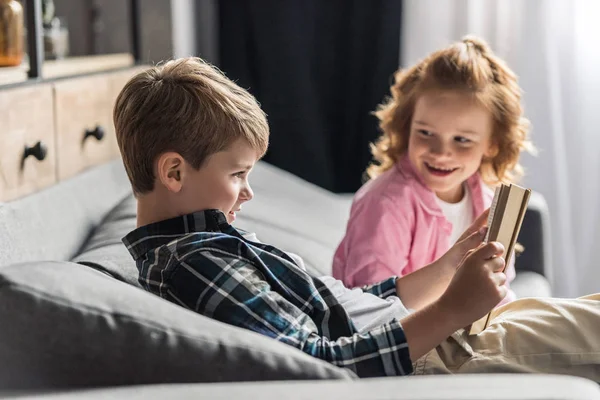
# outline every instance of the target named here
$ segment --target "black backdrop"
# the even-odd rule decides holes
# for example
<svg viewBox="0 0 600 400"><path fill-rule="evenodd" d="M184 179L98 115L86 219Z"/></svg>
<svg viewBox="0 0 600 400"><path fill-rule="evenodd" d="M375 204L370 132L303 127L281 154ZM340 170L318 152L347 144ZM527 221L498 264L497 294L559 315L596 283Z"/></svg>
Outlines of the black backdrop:
<svg viewBox="0 0 600 400"><path fill-rule="evenodd" d="M388 93L392 75L399 64L401 10L402 0L227 0L218 2L219 28L219 64L226 74L255 95L268 115L271 132L271 144L265 160L327 189L338 192L353 192L361 185L364 170L370 159L368 144L378 136L377 121L370 113Z"/></svg>

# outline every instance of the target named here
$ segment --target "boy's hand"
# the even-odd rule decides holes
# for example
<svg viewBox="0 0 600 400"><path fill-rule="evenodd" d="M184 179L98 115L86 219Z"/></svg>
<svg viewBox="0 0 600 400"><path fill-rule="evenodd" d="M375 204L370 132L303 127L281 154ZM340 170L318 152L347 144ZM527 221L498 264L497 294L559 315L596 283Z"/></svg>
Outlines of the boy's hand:
<svg viewBox="0 0 600 400"><path fill-rule="evenodd" d="M506 276L502 271L504 267L504 259L501 257L505 248L497 241L481 245L475 250L469 251L446 290L437 301L439 307L461 326L467 326L485 315L507 295L507 289L504 285L506 281Z"/></svg>
<svg viewBox="0 0 600 400"><path fill-rule="evenodd" d="M478 247L482 242L485 237L487 230L486 224L489 212L489 209L488 209L482 213L460 237L457 241L438 261L442 263L448 267L449 269L456 270L464 259L468 252Z"/></svg>
<svg viewBox="0 0 600 400"><path fill-rule="evenodd" d="M411 309L418 310L425 306L434 302L447 290L449 285L461 263L470 251L481 245L487 231L485 225L489 210L485 210L471 225L458 240L456 244L441 257L429 265L401 278L397 279L396 284L398 295L406 306Z"/></svg>

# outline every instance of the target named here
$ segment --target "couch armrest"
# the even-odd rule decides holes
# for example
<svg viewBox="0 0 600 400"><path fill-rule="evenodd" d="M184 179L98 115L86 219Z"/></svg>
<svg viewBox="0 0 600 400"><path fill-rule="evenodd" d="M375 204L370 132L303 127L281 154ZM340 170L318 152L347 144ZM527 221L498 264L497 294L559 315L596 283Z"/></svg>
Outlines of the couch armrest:
<svg viewBox="0 0 600 400"><path fill-rule="evenodd" d="M547 204L543 196L537 192L532 192L531 196L518 239L518 242L524 246L524 252L516 257L515 262L515 266L517 274L524 271L534 272L545 277L551 286L553 282L553 271L551 255L550 218Z"/></svg>
<svg viewBox="0 0 600 400"><path fill-rule="evenodd" d="M486 399L491 400L538 400L542 399L585 400L600 399L600 387L590 380L566 376L519 374L483 374L479 375L416 376L406 377L366 379L348 382L322 381L296 381L233 383L152 385L57 392L44 394L39 392L18 398L22 400L31 399L66 400L83 398L92 400L109 398L114 399L153 399L162 400L166 398L195 399L205 398L226 400L259 398L266 399L312 400L318 398L353 400L361 399L452 400ZM23 392L11 394L24 396Z"/></svg>
<svg viewBox="0 0 600 400"><path fill-rule="evenodd" d="M552 290L549 281L543 276L535 272L527 271L519 271L510 286L518 298L533 297L552 297Z"/></svg>

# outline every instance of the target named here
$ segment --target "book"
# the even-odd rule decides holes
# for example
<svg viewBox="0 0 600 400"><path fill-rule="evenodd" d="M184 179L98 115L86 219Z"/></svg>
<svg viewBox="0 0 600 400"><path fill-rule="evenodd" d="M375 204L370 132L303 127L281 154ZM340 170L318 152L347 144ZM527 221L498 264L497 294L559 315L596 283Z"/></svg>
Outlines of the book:
<svg viewBox="0 0 600 400"><path fill-rule="evenodd" d="M484 242L486 243L492 241L500 242L505 248L504 256L505 262L505 269L509 264L514 252L516 243L531 194L531 190L512 184L508 185L502 184L496 188L493 200L488 217L488 230ZM494 310L482 318L472 324L468 334L475 335L480 333L487 328L494 315Z"/></svg>

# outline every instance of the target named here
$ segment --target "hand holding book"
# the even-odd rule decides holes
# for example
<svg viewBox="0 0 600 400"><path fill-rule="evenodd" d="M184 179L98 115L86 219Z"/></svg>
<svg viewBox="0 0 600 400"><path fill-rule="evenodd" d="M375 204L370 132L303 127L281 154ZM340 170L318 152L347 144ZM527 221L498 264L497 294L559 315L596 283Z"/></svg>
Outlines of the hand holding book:
<svg viewBox="0 0 600 400"><path fill-rule="evenodd" d="M484 316L503 299L508 290L504 285L506 277L502 272L505 263L501 257L505 249L499 242L490 242L481 244L466 255L445 291L439 299L437 305L452 323L461 328Z"/></svg>
<svg viewBox="0 0 600 400"><path fill-rule="evenodd" d="M484 243L492 242L500 242L505 248L504 254L505 266L508 265L513 255L516 242L528 203L531 191L514 184L508 185L501 184L496 190L488 218L488 229ZM469 333L471 335L478 334L487 328L493 316L493 311L472 324Z"/></svg>

